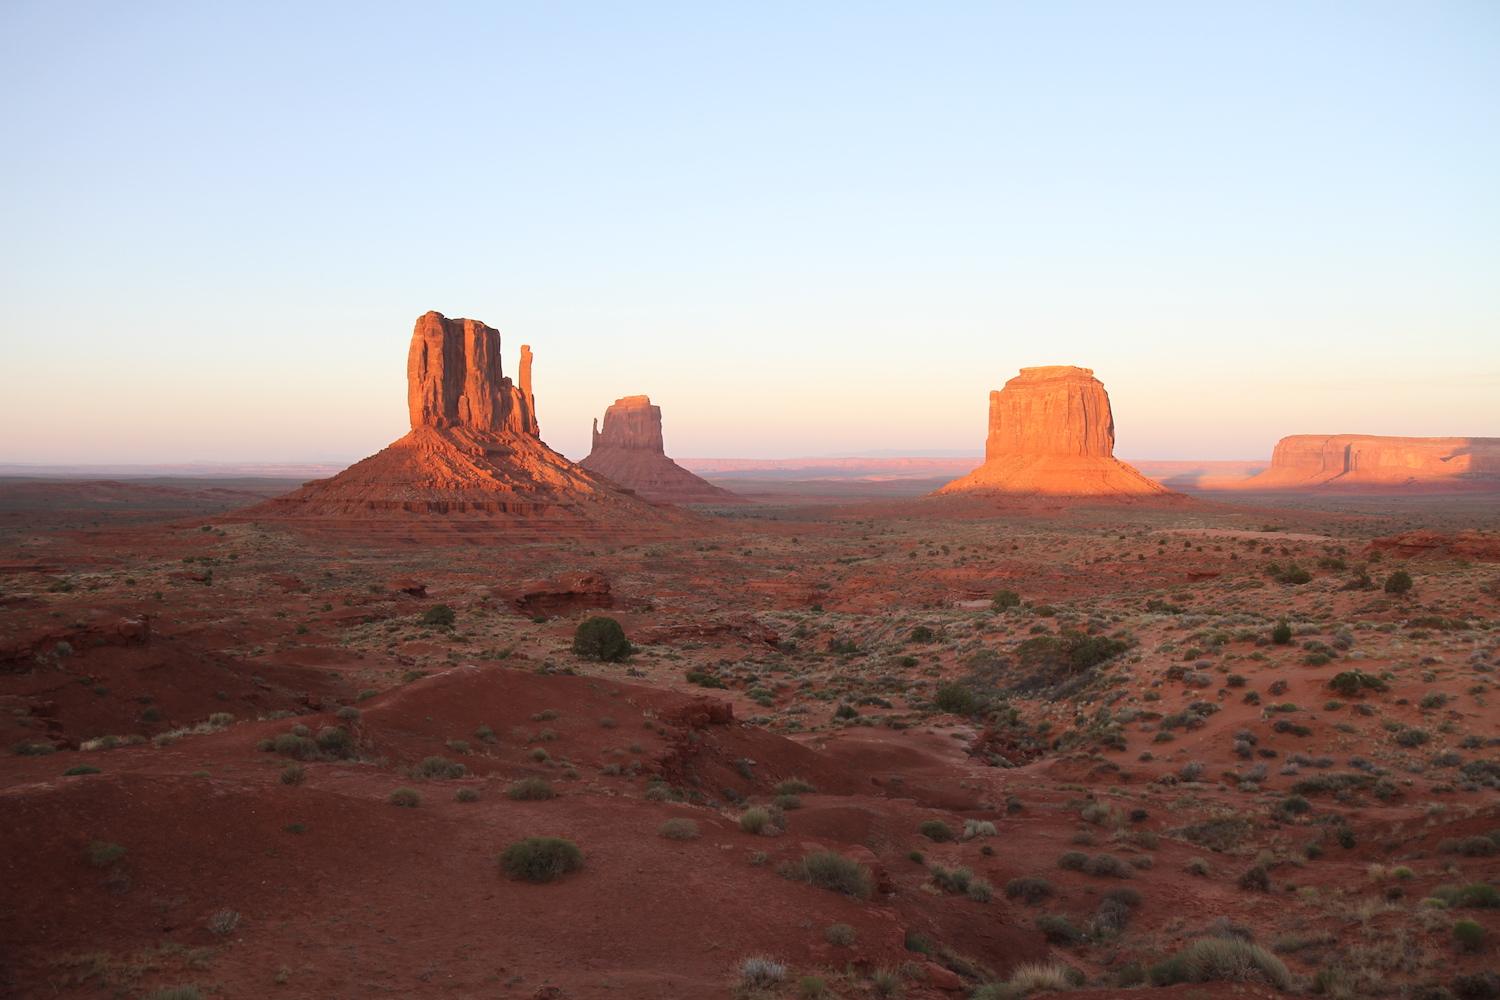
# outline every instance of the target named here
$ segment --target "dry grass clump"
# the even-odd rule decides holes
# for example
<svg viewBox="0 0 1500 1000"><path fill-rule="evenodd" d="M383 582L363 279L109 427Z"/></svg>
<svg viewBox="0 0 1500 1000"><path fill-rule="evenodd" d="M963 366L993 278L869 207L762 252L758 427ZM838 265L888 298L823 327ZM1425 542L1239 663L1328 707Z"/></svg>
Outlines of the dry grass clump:
<svg viewBox="0 0 1500 1000"><path fill-rule="evenodd" d="M1235 937L1208 937L1197 940L1173 957L1154 964L1148 971L1148 977L1153 986L1164 986L1179 982L1236 981L1262 982L1281 990L1290 989L1291 977L1286 965L1265 948Z"/></svg>
<svg viewBox="0 0 1500 1000"><path fill-rule="evenodd" d="M513 800L526 801L536 801L549 800L555 796L555 790L551 782L541 778L527 778L513 783L506 788L506 795Z"/></svg>
<svg viewBox="0 0 1500 1000"><path fill-rule="evenodd" d="M677 817L666 820L658 829L658 835L669 839L686 840L695 839L700 836L698 824L693 820L681 817Z"/></svg>
<svg viewBox="0 0 1500 1000"><path fill-rule="evenodd" d="M810 884L846 895L856 899L866 899L870 894L873 887L869 873L860 863L853 859L833 851L815 851L807 855L799 862L785 864L779 870L784 876L805 881Z"/></svg>

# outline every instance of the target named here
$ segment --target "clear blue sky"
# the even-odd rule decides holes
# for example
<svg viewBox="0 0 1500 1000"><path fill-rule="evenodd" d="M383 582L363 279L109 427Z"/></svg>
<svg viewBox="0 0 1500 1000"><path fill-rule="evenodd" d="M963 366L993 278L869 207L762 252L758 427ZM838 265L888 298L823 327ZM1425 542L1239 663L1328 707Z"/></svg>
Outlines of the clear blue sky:
<svg viewBox="0 0 1500 1000"><path fill-rule="evenodd" d="M616 397L645 392L664 407L669 452L685 457L752 457L981 447L988 393L1025 365L1092 366L1113 396L1121 456L1148 458L1263 458L1284 433L1500 434L1500 5L1490 2L569 3L155 3L7 1L0 20L0 462L357 459L405 432L404 357L412 322L427 309L482 319L502 330L511 371L520 342L534 345L543 438L575 458L587 450L588 421Z"/></svg>

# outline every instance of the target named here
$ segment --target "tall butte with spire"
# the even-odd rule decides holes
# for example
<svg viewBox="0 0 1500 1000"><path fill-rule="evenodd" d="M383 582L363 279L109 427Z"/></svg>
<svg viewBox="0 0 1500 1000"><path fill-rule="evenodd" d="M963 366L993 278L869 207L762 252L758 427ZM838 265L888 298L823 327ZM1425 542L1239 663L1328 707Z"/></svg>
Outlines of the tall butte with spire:
<svg viewBox="0 0 1500 1000"><path fill-rule="evenodd" d="M693 505L715 505L749 503L748 499L711 484L678 465L664 454L661 408L652 404L646 394L618 399L605 412L602 430L596 418L592 433L592 451L579 464L633 490L647 500Z"/></svg>
<svg viewBox="0 0 1500 1000"><path fill-rule="evenodd" d="M697 515L646 502L549 448L540 438L531 378L532 355L529 346L521 347L520 386L502 374L499 332L477 320L449 319L434 311L417 319L409 350L407 367L410 432L375 455L358 462L332 478L310 482L294 492L239 511L225 520L369 521L382 518L439 531L442 514L454 528L468 524L512 531L532 526L546 530L636 528L655 522L695 522Z"/></svg>
<svg viewBox="0 0 1500 1000"><path fill-rule="evenodd" d="M968 475L950 483L932 495L980 492L1021 495L1126 499L1188 499L1140 474L1137 470L1113 457L1114 425L1108 393L1090 369L1068 366L1022 368L1018 376L1007 381L1003 390L991 391L985 463Z"/></svg>

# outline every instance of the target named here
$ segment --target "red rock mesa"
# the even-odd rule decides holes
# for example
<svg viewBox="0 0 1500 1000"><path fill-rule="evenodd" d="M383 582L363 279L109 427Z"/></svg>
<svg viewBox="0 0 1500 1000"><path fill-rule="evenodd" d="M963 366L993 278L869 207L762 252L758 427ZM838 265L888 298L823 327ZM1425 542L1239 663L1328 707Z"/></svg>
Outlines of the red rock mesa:
<svg viewBox="0 0 1500 1000"><path fill-rule="evenodd" d="M1113 457L1114 427L1108 394L1090 369L1068 366L1024 368L1003 390L991 392L986 462L966 476L944 486L935 495L976 491L1028 495L1129 498L1179 497Z"/></svg>
<svg viewBox="0 0 1500 1000"><path fill-rule="evenodd" d="M605 411L602 430L595 420L592 452L579 464L635 491L648 500L684 504L714 505L751 502L727 490L714 486L678 465L664 454L660 407L651 404L647 395L620 398Z"/></svg>
<svg viewBox="0 0 1500 1000"><path fill-rule="evenodd" d="M1282 438L1274 450L1270 469L1235 486L1246 491L1284 491L1455 492L1500 490L1500 438L1429 438L1357 435L1294 435Z"/></svg>
<svg viewBox="0 0 1500 1000"><path fill-rule="evenodd" d="M408 356L408 401L412 431L385 449L329 479L310 482L295 492L234 513L231 520L411 518L416 515L468 515L482 520L553 527L693 519L694 515L649 504L568 460L541 442L530 385L531 351L523 347L520 387L502 374L499 333L478 320L450 319L431 311L417 320Z"/></svg>

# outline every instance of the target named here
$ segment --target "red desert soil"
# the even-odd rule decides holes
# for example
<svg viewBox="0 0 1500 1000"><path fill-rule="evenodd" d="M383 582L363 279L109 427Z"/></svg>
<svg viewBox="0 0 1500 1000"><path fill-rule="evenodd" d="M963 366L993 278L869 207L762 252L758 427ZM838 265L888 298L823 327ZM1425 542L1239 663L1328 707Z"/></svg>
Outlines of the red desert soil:
<svg viewBox="0 0 1500 1000"><path fill-rule="evenodd" d="M146 997L828 998L1209 997L1493 997L1500 905L1500 707L1494 699L1500 578L1493 504L1439 500L1234 506L1155 492L1066 498L983 489L887 504L723 508L716 517L650 504L555 454L537 438L529 387L501 377L494 330L429 314L420 321L411 356L413 435L349 471L247 512L93 525L86 505L0 526L0 888L0 987L7 998ZM527 837L571 840L582 862L546 883L512 879L498 857ZM1096 468L1109 472L1099 388L1083 412ZM617 621L634 650L584 643L598 616Z"/></svg>

